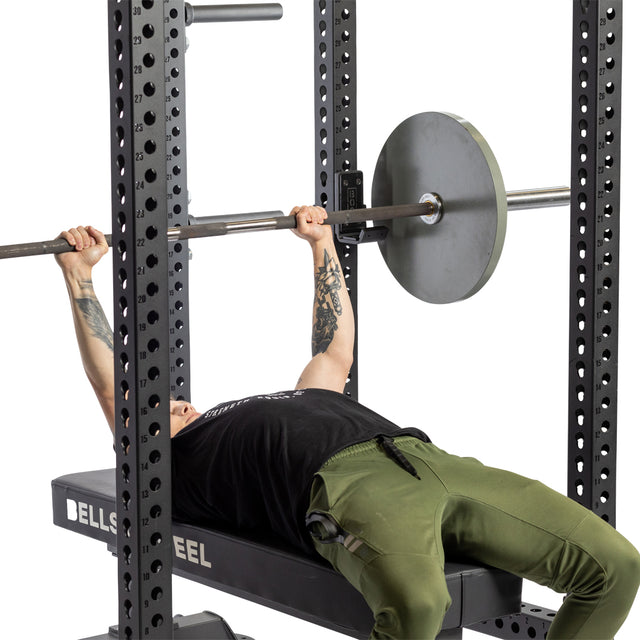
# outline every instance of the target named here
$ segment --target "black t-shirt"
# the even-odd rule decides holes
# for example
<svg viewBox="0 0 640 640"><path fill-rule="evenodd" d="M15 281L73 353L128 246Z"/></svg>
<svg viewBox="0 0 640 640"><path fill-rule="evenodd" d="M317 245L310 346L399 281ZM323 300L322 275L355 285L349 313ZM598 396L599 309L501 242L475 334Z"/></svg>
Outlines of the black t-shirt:
<svg viewBox="0 0 640 640"><path fill-rule="evenodd" d="M330 457L346 447L384 435L389 436L410 435L429 442L428 436L416 429L403 429L342 394L322 389L307 389L252 397L219 405L204 414L177 434L172 440L173 500L174 518L192 523L211 523L247 532L255 531L275 535L306 552L314 551L304 523L313 476Z"/></svg>

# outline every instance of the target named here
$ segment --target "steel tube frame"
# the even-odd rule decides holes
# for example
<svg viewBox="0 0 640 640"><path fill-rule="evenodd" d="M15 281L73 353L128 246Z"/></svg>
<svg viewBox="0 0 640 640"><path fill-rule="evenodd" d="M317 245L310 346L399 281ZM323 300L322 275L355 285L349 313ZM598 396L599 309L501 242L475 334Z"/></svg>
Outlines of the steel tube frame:
<svg viewBox="0 0 640 640"><path fill-rule="evenodd" d="M315 185L315 202L329 210L338 210L351 207L350 203L341 201L341 192L337 183L341 171L357 171L357 41L356 0L314 0L314 55ZM355 329L353 362L344 391L347 396L358 400L358 245L339 242L340 226L333 229L337 238L336 247L354 313Z"/></svg>
<svg viewBox="0 0 640 640"><path fill-rule="evenodd" d="M187 280L188 250L184 243L168 244L168 222L187 225L184 75L184 3L180 0L138 3L134 0L109 0L109 54L112 148L112 204L114 308L114 366L118 576L118 635L121 640L160 639L173 637L172 595L171 492L171 458L169 396L189 397L189 353Z"/></svg>
<svg viewBox="0 0 640 640"><path fill-rule="evenodd" d="M570 301L569 330L567 495L615 526L616 502L616 467L619 244L620 228L620 169L623 0L574 0L572 30L573 45L571 171ZM523 613L474 625L472 629L495 637L516 640L546 636L555 612L523 603Z"/></svg>
<svg viewBox="0 0 640 640"><path fill-rule="evenodd" d="M572 178L571 239L568 446L567 494L615 526L616 510L616 469L618 358L618 300L620 232L621 96L622 70L623 0L574 0L573 66Z"/></svg>
<svg viewBox="0 0 640 640"><path fill-rule="evenodd" d="M164 107L164 65L154 62L164 60L164 17L161 10L134 11L134 3L109 1L112 153L112 201L114 241L119 250L113 252L114 296L115 430L117 492L118 614L119 639L166 637L172 626L171 599L171 470L164 465L154 470L149 458L152 450L161 459L170 456L169 413L166 401L169 392L167 348L150 355L152 340L165 344L168 333L168 298L165 284L168 280L167 205L164 180L144 183L146 171L164 177L166 156ZM145 238L144 230L150 224L157 230L155 238ZM153 56L154 63L150 68L143 65L142 55ZM152 315L158 319L153 327L144 320ZM145 263L152 255L155 262L153 270ZM133 73L138 66L145 68L144 73ZM152 368L155 372L151 381L147 373ZM150 383L142 388L142 379ZM150 114L163 114L159 119Z"/></svg>

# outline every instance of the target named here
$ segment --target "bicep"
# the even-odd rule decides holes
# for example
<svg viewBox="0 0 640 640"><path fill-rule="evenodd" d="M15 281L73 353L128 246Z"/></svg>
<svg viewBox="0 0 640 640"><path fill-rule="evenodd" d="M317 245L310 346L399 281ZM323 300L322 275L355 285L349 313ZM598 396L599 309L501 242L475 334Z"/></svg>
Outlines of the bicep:
<svg viewBox="0 0 640 640"><path fill-rule="evenodd" d="M350 367L350 363L342 362L324 353L320 353L313 357L303 371L298 381L296 389L315 388L331 390L339 393L343 393L348 376Z"/></svg>

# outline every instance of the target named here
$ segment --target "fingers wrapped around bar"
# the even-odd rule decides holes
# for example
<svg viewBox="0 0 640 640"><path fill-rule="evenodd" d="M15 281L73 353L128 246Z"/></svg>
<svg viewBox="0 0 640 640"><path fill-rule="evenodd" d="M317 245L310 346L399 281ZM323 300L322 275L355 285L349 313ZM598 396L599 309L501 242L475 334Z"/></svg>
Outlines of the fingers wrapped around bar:
<svg viewBox="0 0 640 640"><path fill-rule="evenodd" d="M328 225L324 225L325 220L327 219L328 215L324 208L316 206L303 206L293 208L290 214L296 217L296 228L292 230L297 236L313 243L321 240L331 235L333 229Z"/></svg>

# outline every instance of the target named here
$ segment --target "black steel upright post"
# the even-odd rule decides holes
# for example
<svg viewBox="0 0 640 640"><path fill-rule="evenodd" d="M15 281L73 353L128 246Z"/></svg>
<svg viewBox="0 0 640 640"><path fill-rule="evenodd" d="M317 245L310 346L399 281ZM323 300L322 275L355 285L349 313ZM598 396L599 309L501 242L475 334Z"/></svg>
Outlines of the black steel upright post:
<svg viewBox="0 0 640 640"><path fill-rule="evenodd" d="M622 0L574 0L573 81L571 247L568 466L568 495L615 526L618 330L618 295L619 273L621 99L622 59Z"/></svg>
<svg viewBox="0 0 640 640"><path fill-rule="evenodd" d="M573 19L572 131L571 140L572 175L571 190L569 397L568 495L615 526L615 505L618 319L621 103L622 29L622 0L574 0ZM546 636L555 612L523 603L522 613L484 622L469 628L495 637L513 640Z"/></svg>
<svg viewBox="0 0 640 640"><path fill-rule="evenodd" d="M188 206L186 124L185 69L186 38L185 33L185 0L164 0L165 14L165 81L164 85L166 133L166 159L167 219L170 227L185 226L189 224ZM189 308L189 255L188 240L169 244L168 292L169 298L169 348L170 366L169 373L171 394L178 400L191 400Z"/></svg>
<svg viewBox="0 0 640 640"><path fill-rule="evenodd" d="M158 0L109 0L109 52L112 148L112 175L115 366L116 467L119 639L172 638L172 591L170 424L169 415L169 364L167 200L167 149L165 77L165 2Z"/></svg>
<svg viewBox="0 0 640 640"><path fill-rule="evenodd" d="M335 183L336 175L342 172L357 170L357 142L356 109L357 105L356 28L356 0L314 0L315 66L315 103L316 203L331 210L340 210L339 193ZM353 366L344 392L357 400L358 394L357 328L357 244L336 243L356 320L356 337Z"/></svg>

